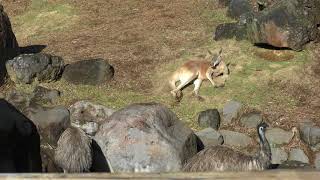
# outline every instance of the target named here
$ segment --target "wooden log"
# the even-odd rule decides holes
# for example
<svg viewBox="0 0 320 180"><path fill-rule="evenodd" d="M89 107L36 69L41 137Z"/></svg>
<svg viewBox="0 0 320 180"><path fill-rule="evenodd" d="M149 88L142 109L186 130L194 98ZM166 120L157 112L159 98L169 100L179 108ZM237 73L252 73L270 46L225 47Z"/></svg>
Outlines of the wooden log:
<svg viewBox="0 0 320 180"><path fill-rule="evenodd" d="M289 180L302 179L306 180L319 179L320 175L320 171L293 170L268 170L270 171L254 172L220 172L198 173L181 173L183 172L175 173L118 173L95 173L73 174L0 174L0 180L35 180L44 180L48 179L53 180L60 180L64 179L73 180L112 179L175 179L228 179L235 180L233 179L242 180L251 180L258 179L267 180L274 179Z"/></svg>

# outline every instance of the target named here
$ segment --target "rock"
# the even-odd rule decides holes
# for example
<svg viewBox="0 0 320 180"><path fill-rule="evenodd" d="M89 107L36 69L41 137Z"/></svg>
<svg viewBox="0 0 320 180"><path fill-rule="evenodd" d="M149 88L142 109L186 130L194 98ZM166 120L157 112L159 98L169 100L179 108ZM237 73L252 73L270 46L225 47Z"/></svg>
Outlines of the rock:
<svg viewBox="0 0 320 180"><path fill-rule="evenodd" d="M69 127L70 125L70 117L69 110L64 107L60 106L49 109L41 110L34 112L30 114L30 118L38 128L41 138L41 143L47 143L52 146L56 146L58 140L63 131Z"/></svg>
<svg viewBox="0 0 320 180"><path fill-rule="evenodd" d="M303 150L296 148L293 149L292 148L289 154L289 159L287 160L294 161L299 161L305 163L309 164L307 163L309 163L309 160L308 155L307 157Z"/></svg>
<svg viewBox="0 0 320 180"><path fill-rule="evenodd" d="M283 149L279 148L271 148L272 159L271 163L274 164L281 164L287 160L288 159L288 155Z"/></svg>
<svg viewBox="0 0 320 180"><path fill-rule="evenodd" d="M320 153L317 153L315 156L315 161L314 159L315 167L316 169L320 170Z"/></svg>
<svg viewBox="0 0 320 180"><path fill-rule="evenodd" d="M302 122L304 123L300 123L300 129L299 127L301 139L311 147L311 149L316 150L314 151L319 150L320 142L320 128L316 126L311 122Z"/></svg>
<svg viewBox="0 0 320 180"><path fill-rule="evenodd" d="M305 163L298 161L294 161L288 160L290 161L286 161L279 165L278 168L279 169L310 169L308 170L313 169L310 165L310 164Z"/></svg>
<svg viewBox="0 0 320 180"><path fill-rule="evenodd" d="M228 124L232 122L234 120L238 118L242 110L242 104L236 101L230 101L226 103L223 109L222 120L222 121L224 124Z"/></svg>
<svg viewBox="0 0 320 180"><path fill-rule="evenodd" d="M246 114L241 117L240 121L242 125L248 128L255 128L259 125L258 124L262 122L262 117L261 113L256 112L252 112L247 114Z"/></svg>
<svg viewBox="0 0 320 180"><path fill-rule="evenodd" d="M31 105L30 96L26 93L24 93L20 91L15 90L17 89L11 89L6 95L5 99L21 112L23 112L26 116L25 112L26 108Z"/></svg>
<svg viewBox="0 0 320 180"><path fill-rule="evenodd" d="M78 127L82 129L88 134L93 136L96 132L98 129L99 125L101 122L106 120L111 114L115 112L115 110L108 108L104 106L87 101L79 101L69 107L70 114L70 118L73 125Z"/></svg>
<svg viewBox="0 0 320 180"><path fill-rule="evenodd" d="M199 113L198 118L198 123L201 128L205 128L210 127L216 130L218 130L220 126L220 115L218 110L216 109L210 109L203 111Z"/></svg>
<svg viewBox="0 0 320 180"><path fill-rule="evenodd" d="M227 23L225 24L219 24L216 28L214 36L214 40L218 41L220 40L236 38L236 40L243 40L247 39L247 37L246 26L242 25L238 23Z"/></svg>
<svg viewBox="0 0 320 180"><path fill-rule="evenodd" d="M225 7L229 6L231 0L219 0L218 3L219 6L221 7Z"/></svg>
<svg viewBox="0 0 320 180"><path fill-rule="evenodd" d="M316 17L307 17L313 13L310 9L304 7L308 7L307 3L301 0L293 0L291 1L279 1L272 6L259 13L251 23L247 24L247 31L249 40L253 43L258 44L267 44L271 45L275 47L290 48L294 50L301 50L304 45L309 42L315 39L318 32L316 23L310 20Z"/></svg>
<svg viewBox="0 0 320 180"><path fill-rule="evenodd" d="M95 139L101 148L104 154L109 160L111 168L115 172L175 172L180 171L183 163L189 158L197 153L197 146L196 137L192 130L182 123L173 112L161 104L155 103L141 103L139 104L133 104L114 113L101 125L94 139Z"/></svg>
<svg viewBox="0 0 320 180"><path fill-rule="evenodd" d="M289 132L279 128L271 128L266 131L266 138L267 138L269 143L272 144L278 144L276 145L286 144L290 142L293 137L293 133L291 132Z"/></svg>
<svg viewBox="0 0 320 180"><path fill-rule="evenodd" d="M85 60L79 61L73 64L67 65L63 74L63 78L67 81L74 84L75 84L98 85L106 82L112 79L114 74L114 68L106 61L102 59L94 59L90 60Z"/></svg>
<svg viewBox="0 0 320 180"><path fill-rule="evenodd" d="M1 136L0 143L1 150L0 157L0 172L5 173L37 172L41 172L40 142L40 138L35 125L27 118L22 114L13 106L6 101L0 98L0 132Z"/></svg>
<svg viewBox="0 0 320 180"><path fill-rule="evenodd" d="M245 147L252 143L252 139L247 135L242 133L232 131L224 130L220 130L221 135L223 136L224 142L225 145L241 147Z"/></svg>
<svg viewBox="0 0 320 180"><path fill-rule="evenodd" d="M19 52L19 46L15 36L12 30L11 24L9 18L4 10L3 6L0 3L0 85L4 84L4 80L6 75L6 71L5 64L7 60L11 59L16 56Z"/></svg>
<svg viewBox="0 0 320 180"><path fill-rule="evenodd" d="M233 34L239 35L245 34L245 37L254 44L261 45L269 45L281 48L289 48L297 51L302 50L303 46L307 43L314 40L318 37L319 31L317 27L320 22L320 3L316 0L311 0L307 1L303 0L296 0L270 1L259 0L258 5L260 10L264 10L257 12L252 12L244 7L239 9L240 5L235 5L235 11L239 19L238 23L222 25L218 26L215 39L233 38ZM233 0L229 6L232 6L232 2L246 3L245 0ZM242 25L240 27L236 24ZM232 11L230 7L230 11Z"/></svg>
<svg viewBox="0 0 320 180"><path fill-rule="evenodd" d="M212 146L217 145L222 145L224 142L223 137L219 132L212 128L207 128L195 133L201 141L203 143L204 147Z"/></svg>
<svg viewBox="0 0 320 180"><path fill-rule="evenodd" d="M31 96L31 101L32 101L36 103L54 103L59 97L60 99L60 91L53 89L48 89L44 87L40 86L37 86L34 90Z"/></svg>
<svg viewBox="0 0 320 180"><path fill-rule="evenodd" d="M240 16L246 13L251 12L253 11L253 7L250 3L249 0L231 0L228 7L227 15L233 18L237 18L236 19L240 18Z"/></svg>
<svg viewBox="0 0 320 180"><path fill-rule="evenodd" d="M28 84L32 83L35 79L39 82L49 82L54 81L59 79L61 75L64 68L64 63L61 57L56 56L52 56L48 54L39 53L37 54L23 54L16 57L11 60L7 61L6 66L7 71L10 79L16 83Z"/></svg>

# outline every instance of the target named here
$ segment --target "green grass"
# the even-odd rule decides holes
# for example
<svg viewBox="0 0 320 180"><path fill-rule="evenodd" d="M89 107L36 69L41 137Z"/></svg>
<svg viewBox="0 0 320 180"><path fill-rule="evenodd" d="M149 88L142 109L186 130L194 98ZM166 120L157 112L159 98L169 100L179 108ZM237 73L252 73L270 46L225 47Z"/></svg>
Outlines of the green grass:
<svg viewBox="0 0 320 180"><path fill-rule="evenodd" d="M67 30L65 29L70 26L77 20L76 11L70 4L58 2L50 2L46 0L32 0L31 5L27 9L25 13L19 16L14 17L13 20L16 25L16 35L19 37L29 37L33 39L37 38L41 38L42 36L46 36L48 32Z"/></svg>

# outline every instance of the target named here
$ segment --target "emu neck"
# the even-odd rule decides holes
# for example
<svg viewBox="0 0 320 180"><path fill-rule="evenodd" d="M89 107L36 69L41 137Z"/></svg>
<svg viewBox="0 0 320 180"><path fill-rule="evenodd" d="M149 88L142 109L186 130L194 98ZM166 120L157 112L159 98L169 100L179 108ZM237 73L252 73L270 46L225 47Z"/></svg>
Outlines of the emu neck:
<svg viewBox="0 0 320 180"><path fill-rule="evenodd" d="M271 164L271 149L269 144L265 136L265 133L263 132L258 132L259 136L260 143L260 147L259 158L261 162L265 165L265 169L266 168Z"/></svg>

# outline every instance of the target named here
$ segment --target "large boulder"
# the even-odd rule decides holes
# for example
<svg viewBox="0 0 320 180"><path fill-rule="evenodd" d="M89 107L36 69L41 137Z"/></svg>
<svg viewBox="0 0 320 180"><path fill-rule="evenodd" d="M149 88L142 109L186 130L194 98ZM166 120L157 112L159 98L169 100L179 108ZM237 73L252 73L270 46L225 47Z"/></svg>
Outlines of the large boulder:
<svg viewBox="0 0 320 180"><path fill-rule="evenodd" d="M40 142L40 138L35 125L26 117L21 113L13 106L6 101L0 98L0 138L0 172L12 173L17 172L41 172Z"/></svg>
<svg viewBox="0 0 320 180"><path fill-rule="evenodd" d="M5 62L18 54L19 48L18 43L14 34L12 30L11 25L9 18L5 12L2 5L0 3L0 85L2 84L6 75Z"/></svg>
<svg viewBox="0 0 320 180"><path fill-rule="evenodd" d="M281 148L271 148L271 156L272 154L271 163L274 164L281 164L286 161L288 160L288 154Z"/></svg>
<svg viewBox="0 0 320 180"><path fill-rule="evenodd" d="M268 6L263 10L258 12L253 12L249 11L240 13L239 22L237 23L222 25L218 26L215 36L216 40L227 38L232 38L234 33L235 37L242 35L239 39L246 38L255 44L267 44L275 47L288 48L295 50L301 50L305 44L317 38L319 31L317 27L320 21L320 2L316 0L311 0L307 1L303 0L283 0L281 1L264 3L263 1L257 4L264 6L263 4L273 4ZM246 0L234 0L234 2L243 2ZM242 8L238 9L242 11Z"/></svg>
<svg viewBox="0 0 320 180"><path fill-rule="evenodd" d="M107 119L111 114L115 112L115 110L111 109L99 104L91 103L93 102L82 100L84 101L79 101L75 103L69 107L71 123L75 126L80 128L85 131L88 135L95 135L101 122Z"/></svg>
<svg viewBox="0 0 320 180"><path fill-rule="evenodd" d="M93 59L89 60L83 60L66 66L65 70L63 74L63 78L67 81L74 84L96 85L98 85L106 82L112 79L114 74L114 68L106 61L102 59Z"/></svg>
<svg viewBox="0 0 320 180"><path fill-rule="evenodd" d="M261 113L257 112L251 112L246 114L245 114L241 117L240 122L242 125L248 128L255 128L259 125L258 124L262 122L262 117Z"/></svg>
<svg viewBox="0 0 320 180"><path fill-rule="evenodd" d="M315 39L318 32L317 25L307 16L312 12L304 8L306 4L297 0L292 0L290 1L280 1L264 11L262 11L256 16L254 20L247 24L247 31L249 40L256 44L268 44L276 47L289 48L296 50L301 50L303 46L310 41Z"/></svg>
<svg viewBox="0 0 320 180"><path fill-rule="evenodd" d="M95 139L101 148L104 154L109 160L111 167L114 172L165 172L180 171L183 163L189 158L197 153L197 146L196 137L192 130L182 123L173 112L161 104L155 103L142 103L131 105L114 113L100 126L99 130L95 136Z"/></svg>
<svg viewBox="0 0 320 180"><path fill-rule="evenodd" d="M63 71L64 67L64 62L62 58L57 56L52 56L48 54L40 53L36 54L23 54L18 56L11 60L7 61L6 66L7 71L10 79L16 83L29 84L36 80L40 82L49 82L54 81L59 79Z"/></svg>

